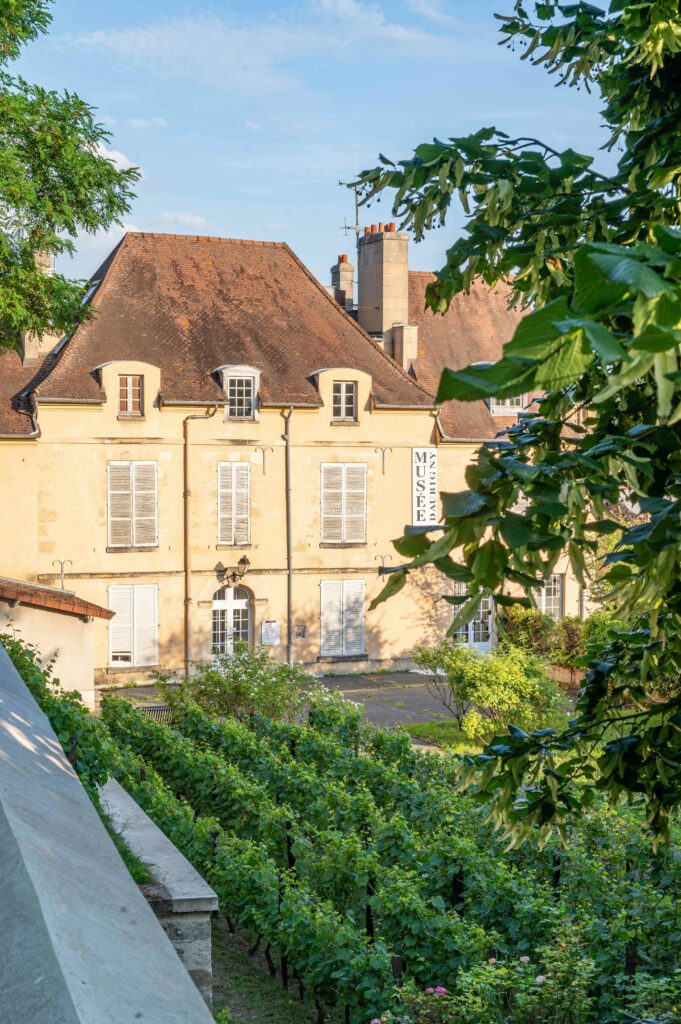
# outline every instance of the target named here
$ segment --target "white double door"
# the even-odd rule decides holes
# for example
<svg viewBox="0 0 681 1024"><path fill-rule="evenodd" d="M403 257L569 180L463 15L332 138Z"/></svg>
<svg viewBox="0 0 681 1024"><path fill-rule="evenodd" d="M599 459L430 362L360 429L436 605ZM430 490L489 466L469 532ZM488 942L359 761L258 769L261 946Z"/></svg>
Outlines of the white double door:
<svg viewBox="0 0 681 1024"><path fill-rule="evenodd" d="M212 609L212 653L219 655L233 655L236 643L251 644L251 606L249 594L243 587L223 587L214 594Z"/></svg>

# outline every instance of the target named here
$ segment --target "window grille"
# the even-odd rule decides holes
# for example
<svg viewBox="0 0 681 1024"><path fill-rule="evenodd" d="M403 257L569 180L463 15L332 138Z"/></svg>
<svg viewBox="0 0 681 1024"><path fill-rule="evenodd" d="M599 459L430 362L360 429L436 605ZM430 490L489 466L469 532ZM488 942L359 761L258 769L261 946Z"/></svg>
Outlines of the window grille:
<svg viewBox="0 0 681 1024"><path fill-rule="evenodd" d="M142 416L143 412L143 377L140 375L119 375L119 414L130 416Z"/></svg>
<svg viewBox="0 0 681 1024"><path fill-rule="evenodd" d="M357 382L339 381L333 383L333 419L357 420Z"/></svg>
<svg viewBox="0 0 681 1024"><path fill-rule="evenodd" d="M252 419L254 415L254 407L255 393L254 378L249 376L233 376L228 378L227 396L228 404L228 417L238 419Z"/></svg>

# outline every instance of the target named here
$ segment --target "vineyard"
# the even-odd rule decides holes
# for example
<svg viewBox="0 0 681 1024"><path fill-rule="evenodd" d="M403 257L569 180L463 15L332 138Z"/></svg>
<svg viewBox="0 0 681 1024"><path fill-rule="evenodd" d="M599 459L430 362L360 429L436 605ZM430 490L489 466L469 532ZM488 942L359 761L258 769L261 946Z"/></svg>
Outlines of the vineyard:
<svg viewBox="0 0 681 1024"><path fill-rule="evenodd" d="M645 1019L675 1021L681 983L681 916L678 909L681 863L671 850L653 853L635 812L599 808L571 832L568 851L529 844L507 853L485 820L485 808L451 789L451 760L414 751L403 734L365 728L353 710L318 707L303 726L257 716L247 723L213 718L188 700L175 704L172 727L153 721L119 698L105 697L100 721L91 719L71 698L58 698L48 689L30 651L5 645L44 708L87 786L111 771L216 890L231 928L243 929L264 953L272 973L311 1002L319 1021L328 1018L363 1024L383 1015L400 1019L401 995L429 990L452 1015L422 1019L478 1024L546 1022L568 1024Z"/></svg>

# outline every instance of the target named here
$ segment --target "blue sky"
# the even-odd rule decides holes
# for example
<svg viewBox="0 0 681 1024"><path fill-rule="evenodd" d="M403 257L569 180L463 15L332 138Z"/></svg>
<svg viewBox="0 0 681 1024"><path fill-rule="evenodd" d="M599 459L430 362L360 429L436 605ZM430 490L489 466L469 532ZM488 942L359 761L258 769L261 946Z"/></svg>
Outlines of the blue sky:
<svg viewBox="0 0 681 1024"><path fill-rule="evenodd" d="M338 252L352 252L352 239L340 227L354 216L351 194L336 183L377 162L379 151L394 159L407 156L418 143L495 125L510 133L540 137L552 145L593 152L605 141L596 99L583 91L554 87L554 80L499 46L494 10L511 10L511 0L300 0L290 3L271 0L194 0L193 4L174 0L56 0L50 35L28 46L16 68L28 79L50 87L75 91L96 108L112 134L109 146L115 161L140 165L144 175L126 224L133 229L287 241L324 284ZM458 209L446 227L411 249L410 263L413 269L436 269L464 220ZM88 277L120 237L121 231L79 240L77 257L59 264L64 273ZM392 219L386 205L362 212L362 223Z"/></svg>

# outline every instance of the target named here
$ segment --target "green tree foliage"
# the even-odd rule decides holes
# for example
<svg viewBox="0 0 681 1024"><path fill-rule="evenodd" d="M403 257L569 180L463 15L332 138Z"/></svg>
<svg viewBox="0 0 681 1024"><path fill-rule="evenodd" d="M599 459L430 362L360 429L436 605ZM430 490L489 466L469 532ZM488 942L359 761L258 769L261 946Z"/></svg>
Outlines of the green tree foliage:
<svg viewBox="0 0 681 1024"><path fill-rule="evenodd" d="M0 349L10 347L21 350L25 333L68 332L88 313L82 304L84 285L58 274L46 275L39 262L73 251L76 234L109 228L127 212L139 171L135 168L119 170L102 153L109 134L96 122L93 110L75 94L44 89L8 72L7 65L19 55L22 45L48 30L51 0L14 0L2 4L0 23Z"/></svg>
<svg viewBox="0 0 681 1024"><path fill-rule="evenodd" d="M595 790L646 803L646 823L658 838L667 834L670 813L681 804L681 692L656 705L649 702L656 677L678 678L681 661L681 249L679 186L681 182L681 18L676 0L612 1L608 13L590 4L518 3L512 14L500 16L504 41L523 50L522 57L546 68L561 85L585 86L601 93L603 117L621 157L612 175L597 171L592 158L569 149L559 152L533 139L512 139L495 128L418 147L412 159L362 173L365 200L387 189L395 190L395 212L418 236L443 220L457 195L469 214L465 235L448 250L447 263L427 292L427 304L439 311L476 276L508 285L512 300L536 308L521 322L496 365L444 372L437 398L465 400L544 393L504 436L483 446L466 476L470 491L444 497L445 525L400 539L395 546L411 562L396 569L385 595L399 587L406 573L431 563L451 578L467 581L470 594L453 620L453 631L472 617L483 595L495 594L497 603L507 607L515 599L497 591L506 583L522 586L531 595L565 554L584 585L588 553L597 551L599 536L619 535L600 576L628 629L605 645L591 665L573 723L566 731L508 735L462 769L463 782L491 795L494 818L518 842L538 826L544 837L593 799ZM624 527L610 511L624 502L645 520Z"/></svg>
<svg viewBox="0 0 681 1024"><path fill-rule="evenodd" d="M444 641L436 646L418 648L414 654L415 664L427 672L428 689L456 719L462 731L470 738L489 737L497 730L511 722L525 729L531 729L551 722L564 725L568 702L557 685L549 680L544 665L538 657L509 644L485 654L464 645Z"/></svg>

